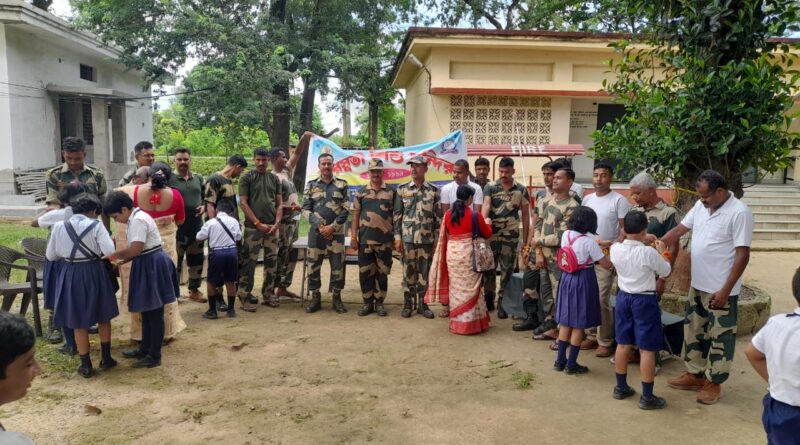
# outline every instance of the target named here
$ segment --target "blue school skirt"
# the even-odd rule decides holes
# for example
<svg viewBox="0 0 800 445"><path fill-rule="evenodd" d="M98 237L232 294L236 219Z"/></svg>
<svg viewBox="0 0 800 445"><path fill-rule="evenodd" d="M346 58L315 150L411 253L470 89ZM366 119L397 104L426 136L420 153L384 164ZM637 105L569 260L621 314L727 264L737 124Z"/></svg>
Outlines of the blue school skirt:
<svg viewBox="0 0 800 445"><path fill-rule="evenodd" d="M595 272L593 267L588 267L573 273L562 273L558 288L555 319L559 325L583 329L599 326L601 322L601 315L599 295L599 288Z"/></svg>
<svg viewBox="0 0 800 445"><path fill-rule="evenodd" d="M52 310L55 304L56 286L58 276L64 264L64 260L58 260L54 261L44 260L43 281L44 303L44 309Z"/></svg>
<svg viewBox="0 0 800 445"><path fill-rule="evenodd" d="M91 259L92 260L63 261L54 286L55 291L54 310L54 323L59 326L75 329L87 329L97 323L109 322L119 314L115 293L109 276L101 260Z"/></svg>
<svg viewBox="0 0 800 445"><path fill-rule="evenodd" d="M159 246L145 251L133 258L129 281L128 306L130 312L144 312L160 308L165 305L176 301L179 294L179 284L176 269L170 257Z"/></svg>

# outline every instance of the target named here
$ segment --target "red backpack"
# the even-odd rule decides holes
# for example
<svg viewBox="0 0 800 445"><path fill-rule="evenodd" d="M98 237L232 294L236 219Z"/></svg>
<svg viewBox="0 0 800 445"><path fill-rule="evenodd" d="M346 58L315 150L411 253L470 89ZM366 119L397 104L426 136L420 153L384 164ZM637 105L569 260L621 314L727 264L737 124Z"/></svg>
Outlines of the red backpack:
<svg viewBox="0 0 800 445"><path fill-rule="evenodd" d="M582 264L578 264L577 257L572 247L574 241L586 235L580 235L570 240L570 234L567 234L568 245L563 247L559 248L556 254L557 266L563 271L569 273L574 273L581 269L588 267L591 263L591 257L587 258L586 262Z"/></svg>

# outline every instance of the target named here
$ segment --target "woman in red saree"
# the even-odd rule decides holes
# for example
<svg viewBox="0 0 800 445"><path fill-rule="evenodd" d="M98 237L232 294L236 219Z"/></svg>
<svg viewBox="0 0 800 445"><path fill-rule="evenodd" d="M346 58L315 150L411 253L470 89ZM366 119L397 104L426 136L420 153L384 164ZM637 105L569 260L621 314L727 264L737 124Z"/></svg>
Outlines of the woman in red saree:
<svg viewBox="0 0 800 445"><path fill-rule="evenodd" d="M449 309L444 312L450 319L449 329L451 333L463 335L477 334L488 330L490 322L489 312L481 295L482 274L474 271L472 267L473 244L472 240L473 220L472 207L474 191L469 185L461 185L457 190L457 199L446 213L442 222L440 233L429 276L429 284L425 298L426 303L440 303ZM479 215L476 219L480 235L488 239L492 234L491 226Z"/></svg>

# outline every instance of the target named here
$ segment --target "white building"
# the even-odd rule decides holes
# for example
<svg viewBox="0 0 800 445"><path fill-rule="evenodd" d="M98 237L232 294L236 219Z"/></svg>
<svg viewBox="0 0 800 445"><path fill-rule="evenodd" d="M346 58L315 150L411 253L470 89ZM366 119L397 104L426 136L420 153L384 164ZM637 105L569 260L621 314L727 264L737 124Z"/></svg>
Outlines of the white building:
<svg viewBox="0 0 800 445"><path fill-rule="evenodd" d="M15 172L52 167L61 163L60 141L66 136L79 136L87 142L87 162L103 169L112 185L130 166L133 146L140 140L152 140L152 108L150 99L140 99L150 95L141 74L116 62L120 53L117 49L103 45L97 36L74 29L70 23L20 0L0 0L0 204L33 205L33 196L20 196L20 179L15 180Z"/></svg>

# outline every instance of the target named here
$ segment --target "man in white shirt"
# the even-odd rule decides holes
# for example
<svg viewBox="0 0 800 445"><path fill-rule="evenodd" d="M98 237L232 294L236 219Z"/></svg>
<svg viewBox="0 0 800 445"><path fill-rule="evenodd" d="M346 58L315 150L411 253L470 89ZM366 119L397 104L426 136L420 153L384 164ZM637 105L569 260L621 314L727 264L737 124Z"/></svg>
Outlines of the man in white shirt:
<svg viewBox="0 0 800 445"><path fill-rule="evenodd" d="M456 199L456 193L458 186L467 184L475 190L473 198L473 211L481 213L483 199L483 193L479 185L469 180L469 165L467 161L463 159L459 159L454 163L453 176L453 182L446 184L441 191L441 200L442 214L445 213Z"/></svg>
<svg viewBox="0 0 800 445"><path fill-rule="evenodd" d="M582 205L592 208L597 215L598 227L596 241L607 255L613 243L625 239L621 229L625 216L630 209L630 205L625 197L610 189L613 178L613 169L611 165L602 162L595 164L593 172L593 184L595 191L583 199ZM614 337L614 312L609 303L612 285L615 277L614 271L601 268L595 268L599 289L602 325L598 328L591 328L586 331L586 337L581 346L583 350L596 349L596 357L607 357L611 356Z"/></svg>
<svg viewBox="0 0 800 445"><path fill-rule="evenodd" d="M769 383L769 391L763 400L764 409L762 420L770 444L786 444L797 443L798 426L800 425L800 268L794 275L792 286L793 294L799 306L791 314L779 314L771 317L767 323L753 338L746 351L747 358L761 377Z"/></svg>
<svg viewBox="0 0 800 445"><path fill-rule="evenodd" d="M684 360L688 371L678 378L667 381L668 385L676 389L700 390L696 401L705 404L715 404L721 396L721 384L728 379L734 355L738 297L741 287L743 273L748 263L754 223L753 216L749 209L729 191L725 177L713 170L705 170L699 177L695 186L699 199L680 224L661 239L668 245L675 245L681 236L692 230L691 251L691 285L684 329Z"/></svg>

